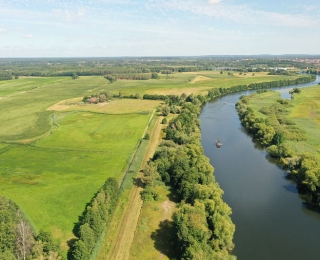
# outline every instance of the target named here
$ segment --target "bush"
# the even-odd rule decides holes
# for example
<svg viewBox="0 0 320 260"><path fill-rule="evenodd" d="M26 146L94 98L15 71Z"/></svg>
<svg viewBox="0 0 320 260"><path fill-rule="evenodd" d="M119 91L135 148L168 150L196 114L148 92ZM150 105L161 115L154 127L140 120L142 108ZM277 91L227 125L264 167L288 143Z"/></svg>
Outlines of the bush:
<svg viewBox="0 0 320 260"><path fill-rule="evenodd" d="M141 190L141 197L143 201L153 201L153 200L157 201L159 197L158 196L157 192L153 190L154 189L150 186L147 186L142 192Z"/></svg>
<svg viewBox="0 0 320 260"><path fill-rule="evenodd" d="M166 124L167 123L167 119L165 118L162 119L162 124Z"/></svg>

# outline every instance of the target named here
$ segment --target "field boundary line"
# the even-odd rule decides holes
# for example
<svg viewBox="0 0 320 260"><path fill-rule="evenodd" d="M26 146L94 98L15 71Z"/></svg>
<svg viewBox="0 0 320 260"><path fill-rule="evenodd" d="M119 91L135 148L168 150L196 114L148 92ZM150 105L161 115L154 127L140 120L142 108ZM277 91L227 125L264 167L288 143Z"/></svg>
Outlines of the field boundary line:
<svg viewBox="0 0 320 260"><path fill-rule="evenodd" d="M131 246L134 238L134 234L137 226L140 214L141 209L143 202L141 198L140 193L142 191L141 178L143 173L139 171L136 183L131 190L128 203L120 222L121 223L115 239L112 246L106 259L109 260L125 260L129 259L129 255ZM152 132L150 140L141 168L144 168L145 164L154 153L158 143L160 134L162 128L160 123L162 118L160 116L157 120Z"/></svg>

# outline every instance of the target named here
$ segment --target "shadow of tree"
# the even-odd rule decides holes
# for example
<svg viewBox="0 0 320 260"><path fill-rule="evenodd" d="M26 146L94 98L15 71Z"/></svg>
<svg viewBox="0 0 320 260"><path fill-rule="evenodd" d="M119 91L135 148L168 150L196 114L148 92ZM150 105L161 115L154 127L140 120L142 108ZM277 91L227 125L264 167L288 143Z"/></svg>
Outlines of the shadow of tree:
<svg viewBox="0 0 320 260"><path fill-rule="evenodd" d="M169 259L173 259L177 258L179 251L178 253L176 241L177 241L177 234L176 230L174 226L174 221L165 220L160 222L159 227L156 231L151 233L151 239L154 240L154 247L164 255L166 255Z"/></svg>
<svg viewBox="0 0 320 260"><path fill-rule="evenodd" d="M179 195L174 187L168 185L169 191L168 195L167 193L167 198L171 201L175 203L179 203L181 200Z"/></svg>

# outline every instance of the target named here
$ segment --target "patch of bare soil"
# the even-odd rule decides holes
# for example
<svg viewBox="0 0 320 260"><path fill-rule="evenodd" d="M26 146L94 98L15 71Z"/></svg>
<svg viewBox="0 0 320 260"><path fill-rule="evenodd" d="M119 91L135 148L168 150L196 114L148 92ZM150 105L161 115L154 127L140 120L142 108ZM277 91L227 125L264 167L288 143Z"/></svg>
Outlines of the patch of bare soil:
<svg viewBox="0 0 320 260"><path fill-rule="evenodd" d="M164 210L164 214L165 213L163 217L163 220L170 219L170 217L171 217L175 207L175 203L171 201L168 200L164 201L161 205L161 206Z"/></svg>

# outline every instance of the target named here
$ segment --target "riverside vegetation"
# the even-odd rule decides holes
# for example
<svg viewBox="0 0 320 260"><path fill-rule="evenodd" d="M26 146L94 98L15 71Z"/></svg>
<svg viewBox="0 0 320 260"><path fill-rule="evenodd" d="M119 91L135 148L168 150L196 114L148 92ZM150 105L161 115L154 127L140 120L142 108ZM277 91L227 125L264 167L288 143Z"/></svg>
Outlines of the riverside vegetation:
<svg viewBox="0 0 320 260"><path fill-rule="evenodd" d="M260 91L249 96L243 96L237 104L238 113L242 123L249 132L263 144L267 147L266 150L270 156L278 159L283 166L288 172L288 177L296 181L298 190L305 195L306 204L313 208L319 209L320 205L320 179L319 156L320 152L319 147L319 112L320 110L317 98L320 92L319 86L300 89L294 88L292 92L292 100L281 100L279 93L272 91Z"/></svg>
<svg viewBox="0 0 320 260"><path fill-rule="evenodd" d="M23 210L23 217L32 231L25 248L25 258L59 259L67 258L67 251L72 247L68 258L79 259L92 258L98 249L93 245L105 234L115 206L125 201L126 191L105 190L107 178L113 184L122 182L128 188L132 187L132 177L136 176L142 156L148 143L146 139L141 140L141 136L153 126L149 124L153 109L163 102L160 111L164 116L170 113L182 113L170 122L166 132L166 140L153 159L154 163L168 160L175 165L164 171L157 169L163 181L172 185L177 189L181 201L178 212L173 216L178 234L179 256L189 258L200 252L205 257L212 253L217 257L233 257L228 254L233 247L232 238L234 227L230 218L231 210L221 199L222 193L212 174L213 169L205 158L199 142L199 134L197 117L201 104L210 98L247 88L261 88L256 83L280 81L292 84L298 78L305 78L292 73L288 75L267 75L269 71L262 69L253 69L253 62L241 63L242 68L234 68L234 74L227 71L211 71L213 64L224 66L234 63L228 60L210 61L201 59L190 66L190 61L177 60L162 61L165 65L154 62L150 65L141 61L137 66L134 61L127 66L128 61L118 60L120 66L101 72L101 66L91 60L86 63L83 74L72 67L80 64L74 60L64 67L59 62L49 65L43 66L42 62L26 65L25 61L17 60L1 63L3 70L11 76L0 82L0 102L2 127L0 131L0 151L1 155L0 176L1 195L11 199ZM81 103L81 97L96 95L91 93L104 93L106 100L108 93L112 93L110 101L92 105ZM1 247L1 252L12 257L18 257L16 242ZM185 228L188 220L200 220L188 232ZM145 198L157 198L148 188L141 194ZM171 159L159 156L161 149L167 149ZM181 155L181 166L176 160L173 150ZM130 164L132 157L137 153L140 161ZM12 222L6 230L12 229L21 219L17 218L17 222ZM141 78L134 76L142 74L149 75L142 83ZM132 108L136 102L145 102L143 106ZM14 231L11 241L19 241ZM136 99L129 102L123 101L124 97ZM260 63L262 67L269 61L265 60ZM128 170L128 165L134 166L134 170ZM14 220L13 213L7 217ZM254 74L243 75L254 70ZM129 173L123 182L125 172ZM141 100L142 96L151 100ZM189 175L181 175L185 170ZM122 201L116 203L118 196ZM95 228L101 223L99 231ZM35 257L35 250L40 253ZM82 75L99 75L103 76L86 76ZM187 102L180 103L181 99Z"/></svg>

